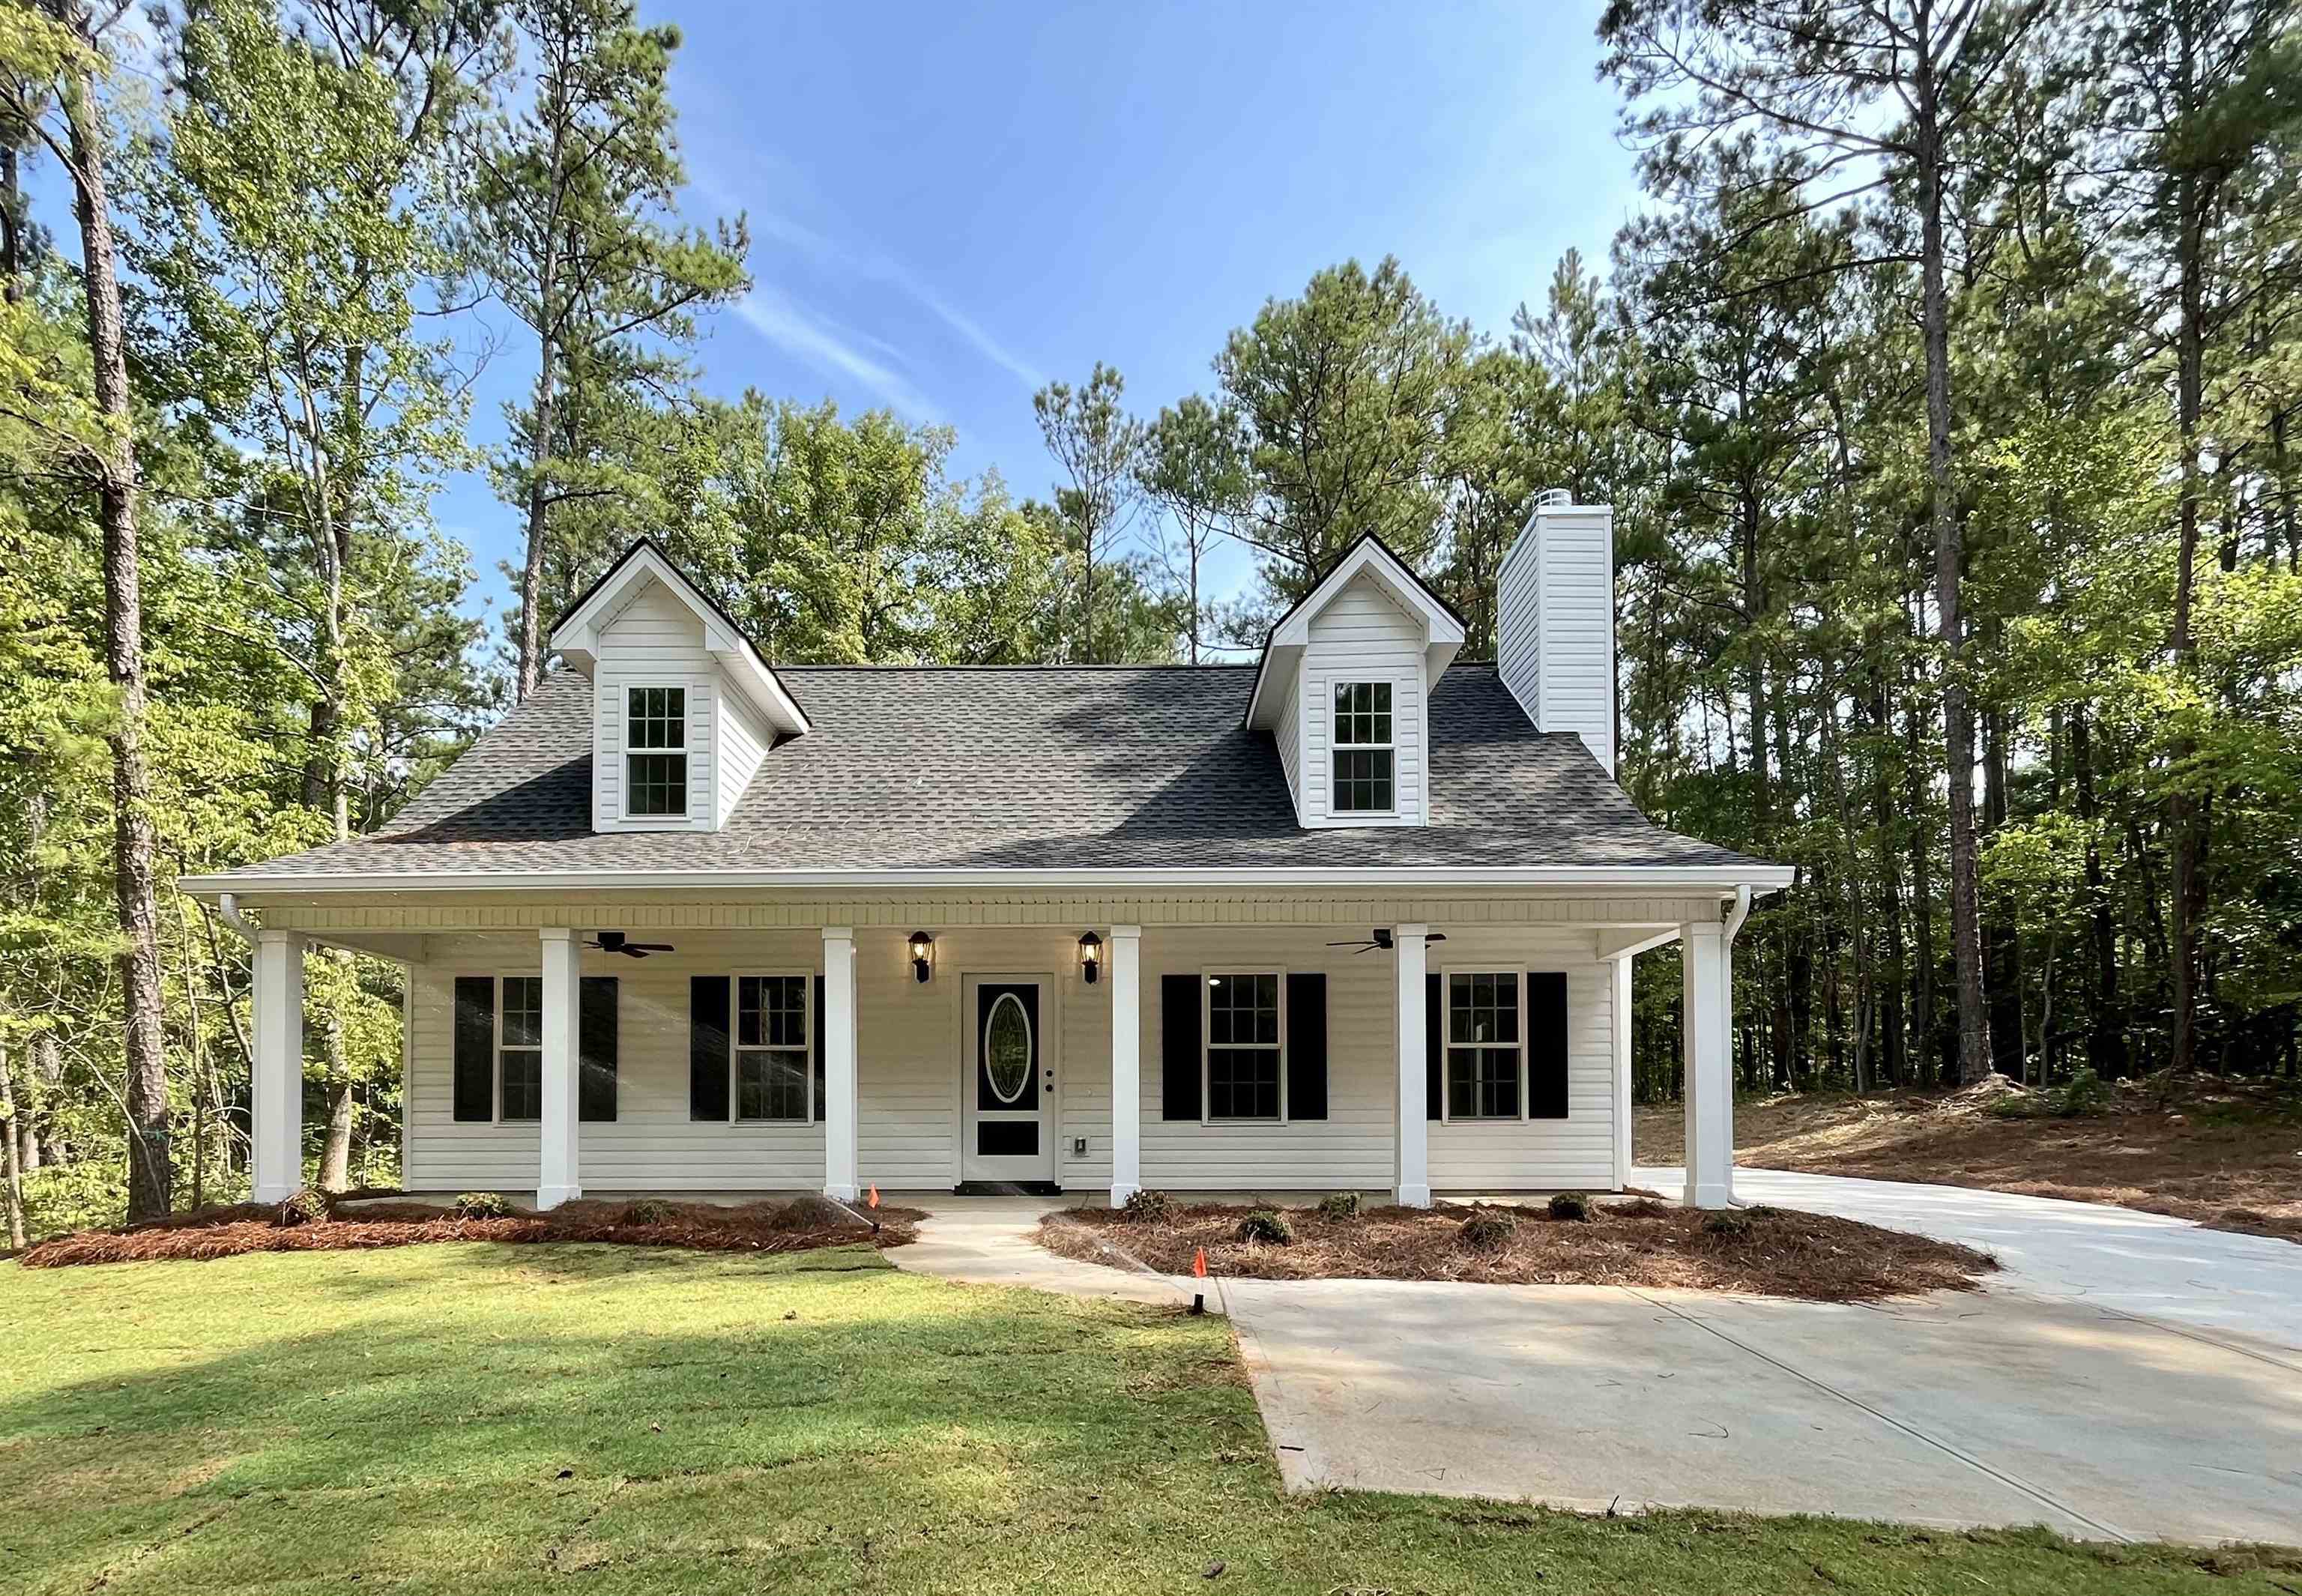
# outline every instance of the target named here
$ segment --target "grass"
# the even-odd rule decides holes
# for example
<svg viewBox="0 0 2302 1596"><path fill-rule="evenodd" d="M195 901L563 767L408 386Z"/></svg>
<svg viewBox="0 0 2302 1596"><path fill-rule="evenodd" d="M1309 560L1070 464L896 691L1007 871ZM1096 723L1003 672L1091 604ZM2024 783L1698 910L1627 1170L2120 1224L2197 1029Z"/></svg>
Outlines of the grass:
<svg viewBox="0 0 2302 1596"><path fill-rule="evenodd" d="M2271 1592L2302 1583L2283 1554L2079 1546L2036 1531L1964 1536L1872 1525L1682 1513L1609 1521L1473 1501L1356 1495L1285 1499L1223 1323L899 1275L868 1248L759 1257L636 1247L454 1245L38 1271L0 1264L0 1584L10 1592Z"/></svg>
<svg viewBox="0 0 2302 1596"><path fill-rule="evenodd" d="M2035 1094L2037 1114L2008 1112L2024 1095L2003 1079L1959 1093L1809 1094L1745 1099L1736 1105L1736 1162L1753 1167L1955 1185L2121 1205L2184 1218L2206 1226L2302 1241L2302 1088L2291 1082L2163 1075L2111 1085L2100 1112L2065 1118L2051 1113L2054 1094ZM1679 1105L1640 1106L1634 1117L1634 1157L1641 1163L1675 1164L1683 1155L1683 1121Z"/></svg>
<svg viewBox="0 0 2302 1596"><path fill-rule="evenodd" d="M1282 1211L1288 1241L1247 1237L1244 1224L1260 1210L1215 1204L1177 1205L1156 1216L1088 1206L1048 1217L1038 1230L1038 1243L1063 1256L1118 1266L1106 1240L1164 1274L1188 1275L1199 1250L1218 1276L1284 1280L1348 1278L1682 1288L1836 1301L1869 1301L1939 1289L1970 1289L1998 1265L1987 1255L1957 1245L1836 1217L1762 1207L1714 1214L1654 1201L1590 1201L1586 1218L1555 1217L1542 1207L1375 1207L1340 1215L1315 1205ZM1483 1236L1464 1233L1474 1214L1488 1227Z"/></svg>

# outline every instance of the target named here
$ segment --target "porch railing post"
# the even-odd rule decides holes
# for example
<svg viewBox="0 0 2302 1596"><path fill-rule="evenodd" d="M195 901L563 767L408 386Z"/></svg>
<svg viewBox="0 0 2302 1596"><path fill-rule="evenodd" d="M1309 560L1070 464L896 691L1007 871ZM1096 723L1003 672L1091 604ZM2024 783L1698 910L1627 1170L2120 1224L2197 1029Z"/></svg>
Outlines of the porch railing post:
<svg viewBox="0 0 2302 1596"><path fill-rule="evenodd" d="M582 1195L579 1160L579 933L569 928L547 928L541 929L542 984L540 1155L536 1205L549 1210Z"/></svg>
<svg viewBox="0 0 2302 1596"><path fill-rule="evenodd" d="M290 930L268 928L257 931L254 969L255 1056L253 1063L251 1177L253 1200L261 1203L280 1202L302 1186L303 1008L305 938Z"/></svg>
<svg viewBox="0 0 2302 1596"><path fill-rule="evenodd" d="M1428 1171L1425 982L1427 968L1427 925L1417 923L1394 927L1396 973L1398 1121L1395 1199L1400 1206L1429 1207L1432 1202Z"/></svg>
<svg viewBox="0 0 2302 1596"><path fill-rule="evenodd" d="M824 1022L825 1029L825 1194L841 1202L859 1197L857 1118L858 1089L853 928L847 927L826 927L822 931L825 981Z"/></svg>
<svg viewBox="0 0 2302 1596"><path fill-rule="evenodd" d="M1111 1049L1112 1205L1116 1208L1141 1189L1140 1139L1141 1114L1140 1053L1141 1007L1140 988L1140 926L1115 925L1111 928L1110 957L1112 1021Z"/></svg>

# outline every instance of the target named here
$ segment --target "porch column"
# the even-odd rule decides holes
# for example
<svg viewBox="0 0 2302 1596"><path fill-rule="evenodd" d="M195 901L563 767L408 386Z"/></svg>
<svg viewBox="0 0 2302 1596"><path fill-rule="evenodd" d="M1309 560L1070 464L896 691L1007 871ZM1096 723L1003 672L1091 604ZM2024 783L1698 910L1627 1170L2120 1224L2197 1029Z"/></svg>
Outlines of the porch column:
<svg viewBox="0 0 2302 1596"><path fill-rule="evenodd" d="M1398 1033L1397 1037L1398 1119L1395 1201L1401 1206L1427 1207L1432 1204L1427 1156L1427 1050L1425 994L1427 924L1396 925L1393 931L1396 961Z"/></svg>
<svg viewBox="0 0 2302 1596"><path fill-rule="evenodd" d="M265 1204L282 1200L302 1187L303 1004L305 938L291 930L265 928L257 932L253 970L254 1049L251 1112L252 1200Z"/></svg>
<svg viewBox="0 0 2302 1596"><path fill-rule="evenodd" d="M1682 925L1684 1072L1685 1163L1684 1199L1689 1206L1720 1209L1729 1205L1732 1194L1733 1116L1731 1044L1726 1031L1728 977L1722 926L1715 920Z"/></svg>
<svg viewBox="0 0 2302 1596"><path fill-rule="evenodd" d="M1140 926L1113 925L1109 945L1111 1023L1112 1206L1118 1207L1141 1189L1140 1154L1141 1092L1140 1082Z"/></svg>
<svg viewBox="0 0 2302 1596"><path fill-rule="evenodd" d="M1614 1183L1617 1190L1628 1185L1633 1159L1632 1119L1633 957L1626 953L1611 961L1614 1112L1613 1129Z"/></svg>
<svg viewBox="0 0 2302 1596"><path fill-rule="evenodd" d="M540 1160L536 1206L550 1210L582 1195L578 1157L579 933L567 927L541 929L542 979Z"/></svg>
<svg viewBox="0 0 2302 1596"><path fill-rule="evenodd" d="M859 1197L857 1120L858 1088L853 932L850 927L827 927L823 929L825 990L824 1013L826 1195L841 1202Z"/></svg>

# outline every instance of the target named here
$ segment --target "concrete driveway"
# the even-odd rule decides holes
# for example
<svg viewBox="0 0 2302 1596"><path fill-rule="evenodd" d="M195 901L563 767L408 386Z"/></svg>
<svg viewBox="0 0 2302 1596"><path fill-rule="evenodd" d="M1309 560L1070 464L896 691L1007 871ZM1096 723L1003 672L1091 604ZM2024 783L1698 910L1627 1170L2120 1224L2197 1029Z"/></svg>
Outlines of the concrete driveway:
<svg viewBox="0 0 2302 1596"><path fill-rule="evenodd" d="M2096 1208L1964 1191L1737 1171L1738 1197L1839 1213L1989 1247L2011 1265L1990 1289L1863 1308L1661 1290L1362 1281L1224 1281L1223 1289L1288 1483L1540 1499L1584 1509L1680 1504L1971 1525L2038 1523L2085 1538L2302 1541L2302 1247Z"/></svg>

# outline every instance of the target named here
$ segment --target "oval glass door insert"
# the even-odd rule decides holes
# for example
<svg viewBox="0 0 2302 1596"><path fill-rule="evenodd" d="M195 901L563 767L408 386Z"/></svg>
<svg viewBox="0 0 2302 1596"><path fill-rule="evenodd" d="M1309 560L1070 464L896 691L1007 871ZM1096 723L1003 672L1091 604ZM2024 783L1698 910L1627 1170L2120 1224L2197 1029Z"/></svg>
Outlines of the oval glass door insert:
<svg viewBox="0 0 2302 1596"><path fill-rule="evenodd" d="M994 1093L1002 1103L1012 1104L1021 1096L1029 1081L1032 1040L1029 1018L1020 998L1013 993L1002 994L995 1002L986 1021L983 1046L984 1071Z"/></svg>

